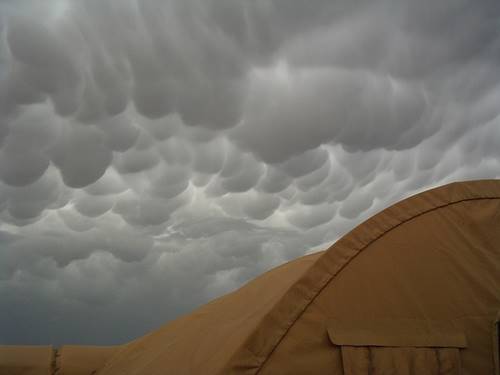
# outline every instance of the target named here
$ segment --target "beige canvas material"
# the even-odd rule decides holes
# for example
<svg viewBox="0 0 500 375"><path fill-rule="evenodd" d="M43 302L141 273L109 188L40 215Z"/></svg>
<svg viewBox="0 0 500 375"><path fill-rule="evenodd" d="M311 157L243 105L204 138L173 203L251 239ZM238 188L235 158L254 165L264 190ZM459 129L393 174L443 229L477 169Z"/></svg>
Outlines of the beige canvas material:
<svg viewBox="0 0 500 375"><path fill-rule="evenodd" d="M337 371L346 375L361 375L375 373L412 374L461 374L461 367L459 348L466 348L466 339L464 333L458 329L452 322L409 319L379 319L371 321L361 321L330 319L327 323L328 334L333 344L341 346L342 360L342 371Z"/></svg>
<svg viewBox="0 0 500 375"><path fill-rule="evenodd" d="M493 324L493 350L495 369L495 375L500 375L500 310L499 310L496 316L495 320Z"/></svg>
<svg viewBox="0 0 500 375"><path fill-rule="evenodd" d="M50 346L0 346L0 375L52 375L53 348Z"/></svg>
<svg viewBox="0 0 500 375"><path fill-rule="evenodd" d="M282 317L280 325L261 324L262 330L272 330L265 345L259 345L250 338L246 343L260 353L265 362L284 363L286 355L274 358L276 348L282 348L286 354L284 339L294 342L292 336L306 335L309 331L321 338L321 326L315 322L298 323L305 310L317 309L317 314L307 314L320 321L333 317L362 319L399 317L404 318L429 318L434 314L436 320L448 320L443 303L446 299L433 280L427 278L429 263L433 262L434 274L447 285L447 290L456 295L457 306L450 306L460 314L465 313L476 314L469 301L478 302L476 307L484 307L480 299L487 301L487 306L499 303L499 264L498 251L500 219L499 212L500 181L477 181L453 184L417 195L388 208L359 226L336 243L318 260L279 303L273 313ZM462 285L469 286L477 274L483 274L482 285L475 285L467 299L460 289L454 287L455 279L460 280ZM447 255L461 248L465 249L459 257L451 260L458 263L457 267L448 263ZM261 373L272 374L277 368L270 365L261 369ZM296 306L294 311L287 315L283 312L282 306ZM417 287L427 289L419 294L412 291ZM437 245L441 254L429 253ZM432 227L435 232L432 237L427 237ZM390 294L395 288L399 288L399 293ZM372 252L363 253L370 248L377 248ZM269 315L268 320L280 320ZM294 360L289 360L291 369L294 365ZM392 277L390 272L401 271ZM468 358L478 356L466 354ZM333 281L331 288L325 288ZM466 249L474 249L470 254ZM378 285L379 290L373 290Z"/></svg>
<svg viewBox="0 0 500 375"><path fill-rule="evenodd" d="M329 319L410 319L438 321L455 321L467 338L467 348L460 350L460 362L468 373L491 374L493 369L491 333L491 314L500 302L498 244L500 240L500 181L486 180L450 184L409 198L381 212L356 228L324 252L292 262L266 274L233 293L217 300L131 343L110 359L99 374L278 374L342 374L346 346L334 345L329 338L326 323ZM388 362L398 352L384 346L377 355L383 363L383 352ZM443 347L440 355L456 357L458 348ZM436 353L435 347L423 347L420 353ZM401 348L400 358L408 353L409 348ZM457 367L451 360L451 374Z"/></svg>
<svg viewBox="0 0 500 375"><path fill-rule="evenodd" d="M66 345L56 350L50 346L0 346L0 375L88 375L95 374L104 364L120 347L114 346L80 346Z"/></svg>
<svg viewBox="0 0 500 375"><path fill-rule="evenodd" d="M322 255L317 253L280 266L254 280L235 292L215 300L198 309L191 314L174 321L124 347L106 364L99 374L117 374L124 373L147 374L206 374L217 373L240 347L244 338L250 335L289 287ZM254 370L243 364L238 371L244 373ZM244 357L252 357L253 353L247 352Z"/></svg>
<svg viewBox="0 0 500 375"><path fill-rule="evenodd" d="M337 345L360 346L410 347L445 347L464 348L467 346L465 334L454 325L452 321L435 321L423 319L391 319L359 320L349 320L329 319L327 322L327 329L329 337L333 344Z"/></svg>
<svg viewBox="0 0 500 375"><path fill-rule="evenodd" d="M106 362L119 348L115 346L87 346L65 345L60 348L58 352L57 371L57 375L89 375L94 373L103 366Z"/></svg>
<svg viewBox="0 0 500 375"><path fill-rule="evenodd" d="M302 373L319 374L328 372L328 367L309 355L309 363L316 363L308 369L301 360L296 359L298 352L300 338L309 335L309 346L324 357L328 349L324 343L322 322L329 319L365 321L391 319L418 319L442 321L451 321L466 335L468 347L459 354L465 374L493 374L491 328L496 309L500 302L499 246L500 238L500 200L486 193L485 198L463 199L428 211L401 223L368 244L340 270L328 285L324 287L284 336L260 370L259 374L275 374L280 363L282 373L298 374ZM403 205L404 201L381 214L399 207L394 214L404 215L411 211L411 206ZM342 361L335 359L327 366L340 368L336 373L341 375ZM353 231L361 231L361 236L372 229L366 226L369 220ZM372 221L374 230L384 223ZM331 358L338 358L339 346ZM431 191L417 197L424 199ZM330 250L337 249L335 244Z"/></svg>
<svg viewBox="0 0 500 375"><path fill-rule="evenodd" d="M407 375L419 374L426 375L458 375L462 374L462 370L459 355L459 349L455 348L428 348L398 347L394 348L380 347L355 347L347 346L342 348L342 358L343 368L342 373L345 375L366 375L379 373L384 374Z"/></svg>

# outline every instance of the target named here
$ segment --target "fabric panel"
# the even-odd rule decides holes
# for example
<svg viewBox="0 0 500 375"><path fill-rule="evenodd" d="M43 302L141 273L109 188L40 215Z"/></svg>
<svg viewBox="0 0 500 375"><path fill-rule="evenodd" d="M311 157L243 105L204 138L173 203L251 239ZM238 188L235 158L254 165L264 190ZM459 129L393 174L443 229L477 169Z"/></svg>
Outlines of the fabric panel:
<svg viewBox="0 0 500 375"><path fill-rule="evenodd" d="M493 371L492 348L492 310L500 305L500 263L498 243L500 243L500 200L475 200L462 202L429 212L399 226L371 245L355 258L336 277L333 283L315 301L311 306L326 312L331 317L341 320L370 321L377 320L419 319L442 321L452 321L467 337L467 347L462 353L462 364L466 375L491 375Z"/></svg>
<svg viewBox="0 0 500 375"><path fill-rule="evenodd" d="M415 374L438 375L460 375L461 371L459 349L455 348L419 348L365 347L341 346L342 355L343 371L344 375L369 375L373 374L396 375L411 375Z"/></svg>
<svg viewBox="0 0 500 375"><path fill-rule="evenodd" d="M262 360L253 352L243 347L243 343L261 322L263 318L276 304L293 283L307 271L322 254L316 253L285 264L262 275L237 291L217 299L201 307L190 314L175 320L153 332L123 347L103 366L98 375L123 374L142 374L155 375L174 374L178 375L189 374L254 374ZM233 362L231 371L223 370L233 353L241 349L240 355ZM263 332L253 338L259 342L265 341L272 332Z"/></svg>
<svg viewBox="0 0 500 375"><path fill-rule="evenodd" d="M500 375L500 311L496 314L496 318L493 325L493 351L494 357L495 375Z"/></svg>
<svg viewBox="0 0 500 375"><path fill-rule="evenodd" d="M461 317L455 320L455 324L466 334L468 342L468 349L461 352L461 358L462 366L466 375L487 374L495 374L494 354L495 352L492 338L493 334L493 323L495 319L493 311L491 314L480 316L467 316Z"/></svg>
<svg viewBox="0 0 500 375"><path fill-rule="evenodd" d="M251 352L258 353L258 358L265 358L261 366L265 364L295 323L317 297L342 270L365 249L398 227L428 213L438 211L462 202L483 202L487 212L482 214L491 221L491 210L498 212L498 204L491 207L490 202L500 200L500 180L483 180L454 183L422 193L401 201L369 219L339 240L324 253L302 278L298 280L264 319L244 345ZM254 341L254 336L261 336L266 335L267 341ZM498 263L498 257L492 256L494 265ZM230 374L231 365L229 362L225 369ZM392 301L387 301L389 306L398 302ZM499 218L497 216L495 225L498 225ZM238 351L232 358L239 357ZM460 222L454 225L459 226ZM481 232L486 233L487 229Z"/></svg>
<svg viewBox="0 0 500 375"><path fill-rule="evenodd" d="M50 375L52 372L52 363L54 356L54 352L52 346L0 346L0 375Z"/></svg>
<svg viewBox="0 0 500 375"><path fill-rule="evenodd" d="M309 270L309 274L297 283L310 283L309 277L316 276L316 284L311 283L311 288L317 288L327 270L337 273L332 278L306 306L297 306L293 316L287 316L293 323L285 330L258 373L264 375L279 373L280 366L287 371L294 368L300 340L307 335L322 337L322 332L306 330L313 324L303 322L314 317L319 320L333 317L337 319L363 321L405 319L451 321L460 316L487 314L492 308L500 305L500 284L498 243L500 243L500 200L489 197L470 199L449 203L419 214L405 221L397 220L415 212L415 208L402 202L378 215L378 220L366 222L346 237L350 245L338 246L342 239L328 251L328 257L333 263L326 265L326 254ZM464 375L489 375L493 373L491 342L491 321L487 324L476 322L457 326L466 335L468 347L461 351L462 362L465 366ZM424 204L437 197L432 191L417 196ZM375 234L387 225L392 227L377 237L369 237L369 233ZM360 243L366 243L357 255L348 255ZM283 329L281 324L270 328L277 331ZM326 365L326 360L323 365L315 364L314 369ZM337 373L332 364L331 374ZM435 197L427 199L429 193ZM273 336L268 332L269 341ZM500 189L500 181L495 184Z"/></svg>
<svg viewBox="0 0 500 375"><path fill-rule="evenodd" d="M60 348L58 352L57 365L58 368L57 375L89 375L97 372L106 362L119 348L118 346L83 346L65 345Z"/></svg>
<svg viewBox="0 0 500 375"><path fill-rule="evenodd" d="M342 364L340 347L333 345L329 338L325 324L326 320L324 315L319 311L308 310L304 314L291 328L285 339L283 340L270 359L260 371L258 375L275 375L279 374L294 375L309 375L342 374Z"/></svg>
<svg viewBox="0 0 500 375"><path fill-rule="evenodd" d="M449 347L462 348L466 347L466 337L452 322L444 321L437 321L413 319L389 319L367 320L349 320L329 319L327 322L327 328L331 342L337 345L362 346L384 346L429 347Z"/></svg>

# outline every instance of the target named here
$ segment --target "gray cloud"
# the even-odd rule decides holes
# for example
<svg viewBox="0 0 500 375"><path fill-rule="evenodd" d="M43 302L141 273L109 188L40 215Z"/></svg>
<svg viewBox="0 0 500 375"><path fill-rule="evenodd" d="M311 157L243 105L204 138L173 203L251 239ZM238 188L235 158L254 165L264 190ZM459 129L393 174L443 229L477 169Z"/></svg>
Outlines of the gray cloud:
<svg viewBox="0 0 500 375"><path fill-rule="evenodd" d="M357 224L397 200L424 189L457 180L500 177L500 34L497 26L500 10L497 0L398 1L292 0L44 1L0 1L0 343L24 344L71 343L106 344L127 341L198 305L235 288L265 270L306 253L324 248Z"/></svg>
<svg viewBox="0 0 500 375"><path fill-rule="evenodd" d="M92 126L78 126L71 127L68 124L60 136L52 154L52 161L59 169L65 184L71 187L84 187L98 180L104 173L112 160L112 153L110 149L106 147L104 134L96 128Z"/></svg>
<svg viewBox="0 0 500 375"><path fill-rule="evenodd" d="M291 70L286 64L278 65L269 71L256 73L255 84L250 91L243 123L235 129L232 136L240 144L254 151L266 161L275 162L317 147L326 142L341 143L350 150L382 147L397 148L401 136L419 122L430 122L426 112L426 93L421 89L389 77L381 77L370 72L332 68ZM276 144L276 140L286 131L288 141ZM421 141L417 137L414 142Z"/></svg>

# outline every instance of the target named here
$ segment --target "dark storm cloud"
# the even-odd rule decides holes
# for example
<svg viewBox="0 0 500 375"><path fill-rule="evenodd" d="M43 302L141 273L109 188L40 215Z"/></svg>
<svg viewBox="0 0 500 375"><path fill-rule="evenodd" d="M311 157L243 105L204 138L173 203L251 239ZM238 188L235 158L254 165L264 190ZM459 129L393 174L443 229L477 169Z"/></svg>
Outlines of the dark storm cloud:
<svg viewBox="0 0 500 375"><path fill-rule="evenodd" d="M204 0L0 1L0 343L115 343L130 339L214 297L231 290L269 268L309 252L324 248L352 227L393 202L423 189L456 180L500 177L500 34L498 30L500 6L496 0L395 1L300 0Z"/></svg>

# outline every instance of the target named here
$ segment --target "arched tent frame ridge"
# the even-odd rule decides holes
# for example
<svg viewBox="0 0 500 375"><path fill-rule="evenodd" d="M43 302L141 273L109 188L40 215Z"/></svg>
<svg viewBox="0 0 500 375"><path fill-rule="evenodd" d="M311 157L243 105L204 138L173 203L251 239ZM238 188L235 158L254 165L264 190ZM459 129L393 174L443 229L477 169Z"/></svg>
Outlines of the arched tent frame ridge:
<svg viewBox="0 0 500 375"><path fill-rule="evenodd" d="M387 208L361 224L340 239L325 251L299 280L293 284L285 294L262 320L256 328L245 340L220 373L258 374L290 329L314 300L329 284L341 270L362 251L381 238L390 231L426 213L465 201L500 199L500 180L479 180L452 183L414 195Z"/></svg>

